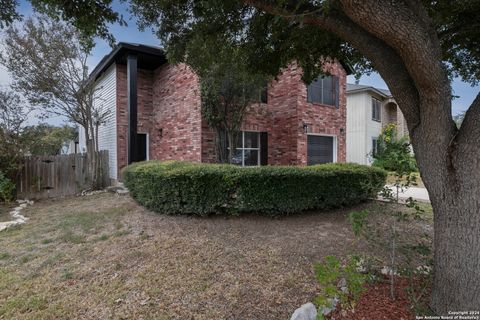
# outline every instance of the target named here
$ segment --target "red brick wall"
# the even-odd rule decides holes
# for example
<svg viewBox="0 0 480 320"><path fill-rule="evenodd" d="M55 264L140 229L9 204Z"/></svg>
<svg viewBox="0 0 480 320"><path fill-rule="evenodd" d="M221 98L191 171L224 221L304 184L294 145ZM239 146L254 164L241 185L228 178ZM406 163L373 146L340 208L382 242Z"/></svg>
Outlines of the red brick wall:
<svg viewBox="0 0 480 320"><path fill-rule="evenodd" d="M155 130L155 134L152 134L150 139L151 159L172 160L201 161L201 130L202 126L200 96L197 77L190 68L185 65L181 64L176 66L172 65L164 65L155 70L153 82L153 123ZM160 129L162 133L160 136Z"/></svg>
<svg viewBox="0 0 480 320"><path fill-rule="evenodd" d="M297 164L303 165L307 165L307 134L305 134L303 127L303 123L310 124L308 127L308 132L314 134L323 134L336 136L337 144L337 162L346 162L346 73L340 64L327 64L324 69L339 77L339 95L340 99L338 108L331 106L307 102L307 86L302 82L299 83L298 103L297 107L298 117L298 123L297 142Z"/></svg>
<svg viewBox="0 0 480 320"><path fill-rule="evenodd" d="M288 67L268 86L268 104L255 104L250 107L242 126L242 130L249 131L268 131L268 164L273 165L307 165L307 136L303 127L304 123L310 124L308 133L335 135L337 139L337 162L345 162L346 149L345 140L346 116L346 74L340 64L327 65L326 69L340 78L340 100L339 107L307 103L307 87L301 79L302 69L294 62ZM202 162L215 162L216 158L214 147L215 133L203 122L202 131ZM344 132L339 132L342 127Z"/></svg>
<svg viewBox="0 0 480 320"><path fill-rule="evenodd" d="M120 174L121 169L127 165L128 139L128 107L127 84L127 70L126 65L116 64L117 76L117 136L117 166ZM152 88L153 80L153 72L148 70L138 69L137 96L137 118L138 133L148 133L151 138L154 134L152 117L153 111L153 92ZM150 151L149 156L151 160L154 157Z"/></svg>
<svg viewBox="0 0 480 320"><path fill-rule="evenodd" d="M217 140L216 134L214 130L208 126L207 122L202 118L201 129L201 162L210 163L216 163L217 161L216 144L216 138Z"/></svg>
<svg viewBox="0 0 480 320"><path fill-rule="evenodd" d="M161 160L180 160L210 162L216 162L215 142L216 136L201 117L201 103L197 77L190 68L184 65L163 65L153 72L139 69L138 76L138 133L149 133L149 158ZM250 107L242 126L242 130L268 132L268 163L272 165L305 165L307 161L307 135L302 127L304 123L310 124L308 132L332 135L337 136L337 161L345 162L346 91L346 73L339 64L325 66L331 73L340 77L340 108L308 103L306 85L301 81L302 69L293 63L268 85L268 104L255 104ZM117 130L118 170L126 165L128 119L127 114L127 82L125 65L117 65Z"/></svg>
<svg viewBox="0 0 480 320"><path fill-rule="evenodd" d="M268 145L269 159L268 163L272 165L295 165L297 157L297 134L298 130L297 125L298 121L297 106L297 98L302 72L300 68L293 62L289 67L282 71L275 81L271 83L268 89L268 108L271 113L271 118L270 127L268 131Z"/></svg>

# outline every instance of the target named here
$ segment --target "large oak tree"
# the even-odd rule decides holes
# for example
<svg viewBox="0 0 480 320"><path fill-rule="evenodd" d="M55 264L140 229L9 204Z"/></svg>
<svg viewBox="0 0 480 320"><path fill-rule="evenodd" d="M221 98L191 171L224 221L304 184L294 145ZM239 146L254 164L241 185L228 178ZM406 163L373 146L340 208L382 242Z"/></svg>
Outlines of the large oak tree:
<svg viewBox="0 0 480 320"><path fill-rule="evenodd" d="M321 73L320 59L334 58L353 63L359 72L375 69L384 79L406 118L415 154L434 209L435 245L435 264L432 306L438 314L456 310L478 310L480 301L480 96L476 98L466 113L461 127L457 128L451 116L452 99L451 80L454 75L474 84L480 80L480 0L302 0L298 1L280 0L131 0L132 10L140 19L140 27L154 27L165 44L170 60L187 62L201 50L215 50L224 46L238 45L243 51L246 63L253 70L275 75L294 58L304 68L304 80L309 81ZM48 3L43 8L53 14L61 12L63 17L71 21L91 35L103 35L106 23L120 19L112 13L111 1L69 1L67 5L61 0L35 0L34 3ZM85 26L77 21L83 21L79 13L89 6L94 13ZM105 20L99 13L105 11ZM71 5L82 2L82 6Z"/></svg>

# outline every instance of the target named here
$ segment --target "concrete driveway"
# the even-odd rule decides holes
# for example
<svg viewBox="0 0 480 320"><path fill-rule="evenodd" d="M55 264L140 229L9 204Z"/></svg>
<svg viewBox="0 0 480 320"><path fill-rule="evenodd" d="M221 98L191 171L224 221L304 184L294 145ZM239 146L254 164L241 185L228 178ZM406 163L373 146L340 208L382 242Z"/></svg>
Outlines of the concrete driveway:
<svg viewBox="0 0 480 320"><path fill-rule="evenodd" d="M399 194L399 198L404 200L409 198L410 197L411 197L415 200L423 202L430 202L429 196L428 192L426 188L414 187L409 187L409 188ZM397 192L394 186L389 186L390 190L391 188L393 192Z"/></svg>

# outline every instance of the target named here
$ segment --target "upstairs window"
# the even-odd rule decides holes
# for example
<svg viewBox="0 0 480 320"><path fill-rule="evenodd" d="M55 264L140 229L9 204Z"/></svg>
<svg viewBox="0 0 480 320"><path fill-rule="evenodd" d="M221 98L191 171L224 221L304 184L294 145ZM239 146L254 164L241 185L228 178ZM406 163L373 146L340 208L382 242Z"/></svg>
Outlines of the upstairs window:
<svg viewBox="0 0 480 320"><path fill-rule="evenodd" d="M372 120L379 122L381 121L381 103L378 99L372 98Z"/></svg>
<svg viewBox="0 0 480 320"><path fill-rule="evenodd" d="M307 87L307 102L312 103L316 103L338 107L339 107L339 78L335 76L321 76L313 81Z"/></svg>

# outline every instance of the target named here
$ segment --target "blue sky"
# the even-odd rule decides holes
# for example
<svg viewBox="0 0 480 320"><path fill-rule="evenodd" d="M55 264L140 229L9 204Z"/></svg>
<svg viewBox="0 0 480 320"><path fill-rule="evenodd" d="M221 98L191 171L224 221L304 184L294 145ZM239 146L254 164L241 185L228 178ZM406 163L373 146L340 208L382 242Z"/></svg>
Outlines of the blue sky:
<svg viewBox="0 0 480 320"><path fill-rule="evenodd" d="M117 25L113 25L109 28L117 41L140 43L154 45L160 45L159 41L154 34L152 30L139 31L135 22L130 15L125 5L115 0L114 8L123 15L128 24L127 28ZM452 112L454 115L467 109L474 99L480 88L479 86L473 88L468 84L463 82L459 79L455 79L452 85L454 95L460 96L452 102L453 108ZM98 39L89 62L91 69L107 54L111 51L111 47L104 40ZM369 76L363 76L360 80L360 84L371 85L380 88L388 88L378 73L374 73ZM29 2L24 1L20 1L19 12L25 16L31 15L32 11ZM8 74L4 68L0 67L0 85L6 86L10 82ZM60 118L51 118L48 122L59 124L64 121ZM353 83L356 80L350 75L347 82ZM37 122L33 115L31 122Z"/></svg>

